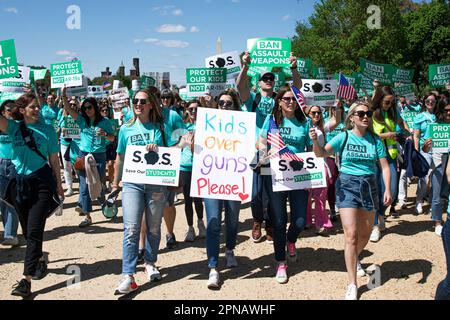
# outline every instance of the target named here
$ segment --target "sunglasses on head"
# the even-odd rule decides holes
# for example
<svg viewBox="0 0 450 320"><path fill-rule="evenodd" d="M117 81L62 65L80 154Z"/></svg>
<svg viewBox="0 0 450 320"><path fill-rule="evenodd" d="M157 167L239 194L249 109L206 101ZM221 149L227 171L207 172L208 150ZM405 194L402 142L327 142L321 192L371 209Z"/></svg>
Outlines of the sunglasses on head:
<svg viewBox="0 0 450 320"><path fill-rule="evenodd" d="M133 99L133 105L139 105L137 104L145 105L149 102L148 101L147 99Z"/></svg>
<svg viewBox="0 0 450 320"><path fill-rule="evenodd" d="M232 106L233 106L233 102L231 101L219 100L218 105L221 107L228 107L228 108Z"/></svg>
<svg viewBox="0 0 450 320"><path fill-rule="evenodd" d="M373 114L373 111L372 111L368 110L370 111L365 112L367 111L356 111L354 114L358 116L360 118L364 118L366 116L369 118L371 118Z"/></svg>

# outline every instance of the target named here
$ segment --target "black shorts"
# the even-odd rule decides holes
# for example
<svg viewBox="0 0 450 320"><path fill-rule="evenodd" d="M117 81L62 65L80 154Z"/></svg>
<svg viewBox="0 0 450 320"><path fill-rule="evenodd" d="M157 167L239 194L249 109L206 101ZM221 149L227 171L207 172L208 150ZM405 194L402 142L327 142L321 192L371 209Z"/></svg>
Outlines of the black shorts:
<svg viewBox="0 0 450 320"><path fill-rule="evenodd" d="M106 161L112 161L116 160L117 152L117 144L118 143L114 142L110 144L106 147Z"/></svg>

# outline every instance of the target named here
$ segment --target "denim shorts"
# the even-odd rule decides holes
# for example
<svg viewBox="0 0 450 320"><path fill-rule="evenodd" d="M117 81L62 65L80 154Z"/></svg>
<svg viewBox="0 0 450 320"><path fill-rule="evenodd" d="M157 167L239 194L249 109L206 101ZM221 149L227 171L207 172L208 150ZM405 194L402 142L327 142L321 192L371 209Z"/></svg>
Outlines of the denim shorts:
<svg viewBox="0 0 450 320"><path fill-rule="evenodd" d="M336 183L336 205L341 209L351 208L354 209L363 209L366 211L370 212L378 210L379 204L379 198L377 186L376 176L374 175L357 176L341 173Z"/></svg>

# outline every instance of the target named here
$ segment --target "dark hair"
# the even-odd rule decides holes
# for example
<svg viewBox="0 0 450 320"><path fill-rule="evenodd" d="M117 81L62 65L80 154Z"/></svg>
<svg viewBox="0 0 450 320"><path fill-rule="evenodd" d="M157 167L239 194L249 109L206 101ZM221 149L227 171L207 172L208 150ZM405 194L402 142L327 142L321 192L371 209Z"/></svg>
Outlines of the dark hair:
<svg viewBox="0 0 450 320"><path fill-rule="evenodd" d="M189 117L188 109L192 104L197 103L198 107L201 107L201 104L199 100L197 99L189 101L186 105L185 108L185 110L183 115L183 119L184 123L189 123L190 120Z"/></svg>
<svg viewBox="0 0 450 320"><path fill-rule="evenodd" d="M163 97L169 97L170 99L170 104L171 106L174 105L175 101L175 97L173 93L173 92L168 89L163 89L165 90L162 90L160 97L161 95L161 102Z"/></svg>
<svg viewBox="0 0 450 320"><path fill-rule="evenodd" d="M1 104L0 109L0 114L2 114L5 110L7 105L9 104L13 104L16 102L13 100L6 100Z"/></svg>
<svg viewBox="0 0 450 320"><path fill-rule="evenodd" d="M85 120L88 127L89 125L90 127L90 118L88 117L84 108L85 104L89 103L90 104L93 106L95 113L95 117L93 126L95 126L103 120L103 118L100 112L100 110L96 99L91 97L86 99L85 99L81 105L81 114Z"/></svg>
<svg viewBox="0 0 450 320"><path fill-rule="evenodd" d="M436 106L439 101L439 99L436 95L436 94L431 91L429 91L424 95L422 99L422 103L421 112L425 112L427 109L426 105L426 101L430 96L434 96L436 100L436 103L433 114L436 114L437 109Z"/></svg>
<svg viewBox="0 0 450 320"><path fill-rule="evenodd" d="M436 110L436 115L437 123L445 123L446 117L445 107L450 104L450 100L445 98L443 99L442 99L438 102Z"/></svg>
<svg viewBox="0 0 450 320"><path fill-rule="evenodd" d="M240 100L237 93L234 89L230 88L220 93L217 100L217 104L219 102L221 97L224 95L228 95L232 98L233 104L233 111L238 111L242 110L240 108L241 105Z"/></svg>
<svg viewBox="0 0 450 320"><path fill-rule="evenodd" d="M395 93L391 87L387 86L383 86L376 89L374 96L372 100L372 110L374 113L373 119L382 124L386 125L384 117L382 115L382 102L385 97L390 95L394 97L395 102ZM397 113L397 109L394 101L387 112L389 119L395 122L397 122L398 117ZM390 130L394 130L396 128L390 128Z"/></svg>
<svg viewBox="0 0 450 320"><path fill-rule="evenodd" d="M287 92L290 92L291 90L289 86L282 86L278 91L277 95L275 99L275 106L272 113L278 126L281 126L283 119L283 115L279 102ZM300 106L298 106L298 107L295 111L295 116L297 120L301 123L305 122L307 120L304 115L302 111Z"/></svg>
<svg viewBox="0 0 450 320"><path fill-rule="evenodd" d="M20 109L24 109L34 101L38 102L36 95L33 93L28 93L21 96L16 100L15 104L16 108L12 111L12 118L15 120L22 121L24 118L22 113L20 113Z"/></svg>

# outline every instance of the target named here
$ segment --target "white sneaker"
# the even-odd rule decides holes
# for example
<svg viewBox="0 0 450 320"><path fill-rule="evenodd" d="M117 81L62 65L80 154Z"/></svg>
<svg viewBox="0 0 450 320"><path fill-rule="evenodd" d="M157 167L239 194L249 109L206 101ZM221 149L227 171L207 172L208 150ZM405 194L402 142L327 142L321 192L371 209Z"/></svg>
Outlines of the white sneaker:
<svg viewBox="0 0 450 320"><path fill-rule="evenodd" d="M1 244L3 246L17 246L19 245L19 241L18 237L6 237Z"/></svg>
<svg viewBox="0 0 450 320"><path fill-rule="evenodd" d="M74 193L74 192L72 188L69 188L69 190L68 188L64 194L66 197L70 197L75 194Z"/></svg>
<svg viewBox="0 0 450 320"><path fill-rule="evenodd" d="M357 300L357 288L355 284L352 284L347 287L347 291L345 296L345 300Z"/></svg>
<svg viewBox="0 0 450 320"><path fill-rule="evenodd" d="M226 264L228 268L230 268L237 267L238 265L236 258L234 254L233 250L226 250L225 257L226 255Z"/></svg>
<svg viewBox="0 0 450 320"><path fill-rule="evenodd" d="M380 235L381 237L380 231L378 226L374 226L370 237L370 241L373 242L378 242L380 239Z"/></svg>
<svg viewBox="0 0 450 320"><path fill-rule="evenodd" d="M202 239L206 238L206 228L204 224L203 220L198 220L197 224L198 230L198 236L201 240Z"/></svg>
<svg viewBox="0 0 450 320"><path fill-rule="evenodd" d="M386 230L385 218L386 217L382 216L377 217L379 218L379 225L378 223L379 231L381 232L385 230Z"/></svg>
<svg viewBox="0 0 450 320"><path fill-rule="evenodd" d="M407 207L406 202L403 200L399 200L398 206L400 210L406 209Z"/></svg>
<svg viewBox="0 0 450 320"><path fill-rule="evenodd" d="M440 238L442 233L443 227L442 225L441 225L437 225L439 226L435 226L435 234L439 236Z"/></svg>
<svg viewBox="0 0 450 320"><path fill-rule="evenodd" d="M207 287L210 289L215 289L219 287L219 273L215 270L211 270L209 276L207 284Z"/></svg>
<svg viewBox="0 0 450 320"><path fill-rule="evenodd" d="M423 214L423 204L421 203L417 203L416 206L415 212L418 214Z"/></svg>
<svg viewBox="0 0 450 320"><path fill-rule="evenodd" d="M145 271L147 274L148 280L151 282L155 282L161 280L161 278L162 278L160 273L156 266L152 263L150 264L146 264L145 267Z"/></svg>
<svg viewBox="0 0 450 320"><path fill-rule="evenodd" d="M362 277L366 276L366 273L361 264L360 261L357 261L357 275L358 277Z"/></svg>
<svg viewBox="0 0 450 320"><path fill-rule="evenodd" d="M279 263L277 267L276 280L279 284L283 284L287 283L288 279L287 272L286 273L287 268L287 264L285 263Z"/></svg>
<svg viewBox="0 0 450 320"><path fill-rule="evenodd" d="M123 275L123 276L116 289L115 294L116 295L124 294L128 294L138 289L138 286L135 281L133 276L127 275Z"/></svg>
<svg viewBox="0 0 450 320"><path fill-rule="evenodd" d="M186 234L185 239L184 241L187 242L194 242L195 238L195 231L193 227L189 227L189 228Z"/></svg>

